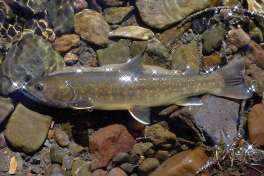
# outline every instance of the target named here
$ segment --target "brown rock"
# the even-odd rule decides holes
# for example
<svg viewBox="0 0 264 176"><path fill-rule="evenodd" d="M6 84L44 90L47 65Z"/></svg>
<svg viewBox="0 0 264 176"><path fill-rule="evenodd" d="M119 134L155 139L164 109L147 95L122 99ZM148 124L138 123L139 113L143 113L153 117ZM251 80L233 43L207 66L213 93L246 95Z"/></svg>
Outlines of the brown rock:
<svg viewBox="0 0 264 176"><path fill-rule="evenodd" d="M144 135L152 141L153 141L153 143L157 145L170 142L174 142L176 139L176 135L161 125L159 124L155 124L145 128L145 130Z"/></svg>
<svg viewBox="0 0 264 176"><path fill-rule="evenodd" d="M116 168L111 169L109 173L108 172L107 176L127 176L127 174L121 169L116 167Z"/></svg>
<svg viewBox="0 0 264 176"><path fill-rule="evenodd" d="M106 176L107 174L108 173L104 170L102 169L99 169L95 170L92 174L92 176Z"/></svg>
<svg viewBox="0 0 264 176"><path fill-rule="evenodd" d="M196 149L181 152L175 155L167 160L157 168L154 172L149 175L151 176L195 176L199 168L204 165L208 158L203 148L199 147L195 148Z"/></svg>
<svg viewBox="0 0 264 176"><path fill-rule="evenodd" d="M264 104L260 103L260 104L255 105L251 110L248 116L248 129L250 142L257 145L264 145L264 127L263 129L264 123L264 115L263 117L264 111Z"/></svg>
<svg viewBox="0 0 264 176"><path fill-rule="evenodd" d="M257 66L262 67L260 68L264 69L264 51L262 47L256 43L255 42L251 42L249 46L250 46L252 57L250 57L252 60L256 62Z"/></svg>
<svg viewBox="0 0 264 176"><path fill-rule="evenodd" d="M241 28L236 28L238 29L233 29L228 32L228 36L227 39L228 43L233 45L237 47L238 48L240 48L249 44L251 40L248 34Z"/></svg>
<svg viewBox="0 0 264 176"><path fill-rule="evenodd" d="M68 53L64 56L64 61L66 64L67 65L73 65L77 63L79 59L79 57L75 54L70 52Z"/></svg>
<svg viewBox="0 0 264 176"><path fill-rule="evenodd" d="M140 165L138 169L140 172L145 173L145 174L150 172L157 168L160 164L159 160L155 158L148 158L144 160Z"/></svg>
<svg viewBox="0 0 264 176"><path fill-rule="evenodd" d="M92 154L93 160L92 165L92 169L96 169L98 168L107 166L108 162L116 155L121 152L126 152L130 151L132 147L136 142L134 138L132 136L123 125L115 124L114 124L98 130L89 138L89 144L90 150Z"/></svg>
<svg viewBox="0 0 264 176"><path fill-rule="evenodd" d="M80 34L81 37L87 41L93 43L97 45L106 45L108 42L108 35L110 31L110 27L109 26L101 14L93 10L87 9L85 9L75 15L74 21L75 25L74 23L76 33Z"/></svg>
<svg viewBox="0 0 264 176"><path fill-rule="evenodd" d="M59 52L66 52L68 51L73 47L79 44L80 40L80 37L78 35L74 34L67 34L65 35L64 35L60 37L56 38L56 39L53 45L54 45L54 49Z"/></svg>
<svg viewBox="0 0 264 176"><path fill-rule="evenodd" d="M54 133L54 137L56 141L61 147L65 147L69 145L70 142L68 134L64 131L58 128L57 128Z"/></svg>

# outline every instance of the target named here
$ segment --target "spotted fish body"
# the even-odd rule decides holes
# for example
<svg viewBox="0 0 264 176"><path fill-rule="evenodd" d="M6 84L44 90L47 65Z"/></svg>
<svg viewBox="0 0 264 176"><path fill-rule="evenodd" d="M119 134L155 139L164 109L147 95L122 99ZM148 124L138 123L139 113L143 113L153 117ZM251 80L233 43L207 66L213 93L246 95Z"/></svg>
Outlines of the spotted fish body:
<svg viewBox="0 0 264 176"><path fill-rule="evenodd" d="M25 89L26 93L33 97L39 101L48 105L64 108L85 109L120 110L130 110L131 115L142 123L149 124L149 112L146 108L150 107L173 104L184 105L201 105L202 102L189 98L190 97L207 93L241 99L248 98L250 95L243 81L242 72L244 66L242 61L235 61L226 68L209 75L199 75L191 76L176 73L176 72L153 66L143 66L141 63L141 58L135 58L124 64L116 65L110 65L98 68L84 69L80 68L69 71L65 71L52 74L39 80L35 80L28 84Z"/></svg>

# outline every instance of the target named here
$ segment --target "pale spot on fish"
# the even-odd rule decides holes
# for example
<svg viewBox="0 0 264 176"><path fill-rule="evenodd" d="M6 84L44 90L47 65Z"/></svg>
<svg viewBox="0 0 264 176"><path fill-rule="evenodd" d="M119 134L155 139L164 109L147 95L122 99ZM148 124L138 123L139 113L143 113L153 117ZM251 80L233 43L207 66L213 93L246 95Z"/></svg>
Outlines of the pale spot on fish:
<svg viewBox="0 0 264 176"><path fill-rule="evenodd" d="M76 71L77 73L81 73L82 71L82 69L77 69Z"/></svg>
<svg viewBox="0 0 264 176"><path fill-rule="evenodd" d="M123 75L125 76L121 76L119 79L120 81L127 82L131 82L132 81L132 77L127 75Z"/></svg>

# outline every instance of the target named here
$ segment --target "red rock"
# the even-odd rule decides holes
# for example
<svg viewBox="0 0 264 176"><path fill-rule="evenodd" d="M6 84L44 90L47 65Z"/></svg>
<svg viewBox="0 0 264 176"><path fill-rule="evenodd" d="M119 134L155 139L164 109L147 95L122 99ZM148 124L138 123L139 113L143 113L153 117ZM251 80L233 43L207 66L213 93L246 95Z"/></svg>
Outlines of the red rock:
<svg viewBox="0 0 264 176"><path fill-rule="evenodd" d="M102 169L99 169L95 170L92 174L92 176L106 176L107 174L108 173L104 170Z"/></svg>
<svg viewBox="0 0 264 176"><path fill-rule="evenodd" d="M264 115L263 117L264 111L264 104L260 103L260 104L255 105L251 110L248 116L248 126L249 138L250 142L257 145L261 145L264 146L264 127L263 129L264 123Z"/></svg>
<svg viewBox="0 0 264 176"><path fill-rule="evenodd" d="M137 142L135 140L133 137L123 125L115 124L114 124L98 130L89 138L89 147L92 154L93 159L92 164L92 168L93 170L99 168L107 166L108 162L116 155L121 152L127 152L131 150L133 145Z"/></svg>
<svg viewBox="0 0 264 176"><path fill-rule="evenodd" d="M118 168L114 168L112 169L111 169L109 173L108 172L107 176L127 176L127 175L122 169Z"/></svg>
<svg viewBox="0 0 264 176"><path fill-rule="evenodd" d="M252 60L256 62L257 66L262 67L260 68L264 69L264 50L261 46L254 42L251 42L249 46L250 46L251 52L249 53L251 53L253 57L250 57Z"/></svg>

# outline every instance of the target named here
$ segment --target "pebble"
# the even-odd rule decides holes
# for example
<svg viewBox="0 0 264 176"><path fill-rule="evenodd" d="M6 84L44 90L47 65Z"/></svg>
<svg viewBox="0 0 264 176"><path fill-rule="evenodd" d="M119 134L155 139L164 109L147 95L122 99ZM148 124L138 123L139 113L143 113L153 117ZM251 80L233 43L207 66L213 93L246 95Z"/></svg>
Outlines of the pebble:
<svg viewBox="0 0 264 176"><path fill-rule="evenodd" d="M82 146L73 142L72 141L69 145L69 149L71 153L73 156L77 156L85 150L86 149Z"/></svg>
<svg viewBox="0 0 264 176"><path fill-rule="evenodd" d="M71 172L72 176L92 176L92 173L90 171L90 163L79 158L76 158L73 162L72 166L72 170Z"/></svg>
<svg viewBox="0 0 264 176"><path fill-rule="evenodd" d="M135 164L128 163L124 163L120 165L120 168L126 172L126 173L130 174L136 169L137 165Z"/></svg>
<svg viewBox="0 0 264 176"><path fill-rule="evenodd" d="M52 164L54 165L50 165L49 168L48 166L45 172L45 176L66 176L64 171L63 170L60 165L56 164Z"/></svg>
<svg viewBox="0 0 264 176"><path fill-rule="evenodd" d="M15 110L11 116L6 126L6 128L4 132L6 138L13 147L22 151L23 152L28 153L32 153L38 150L42 145L46 139L50 125L51 125L51 117L50 117L46 115L40 114L27 108L21 104L18 104Z"/></svg>
<svg viewBox="0 0 264 176"><path fill-rule="evenodd" d="M125 5L126 1L127 0L104 0L104 2L103 2L105 6L111 6L109 7L115 6L113 7L117 6L121 6Z"/></svg>
<svg viewBox="0 0 264 176"><path fill-rule="evenodd" d="M1 131L0 136L0 149L5 148L7 146L5 138L3 133Z"/></svg>
<svg viewBox="0 0 264 176"><path fill-rule="evenodd" d="M210 54L214 51L219 49L225 36L225 30L223 25L221 24L217 24L208 29L202 34L203 44L203 53L206 55Z"/></svg>
<svg viewBox="0 0 264 176"><path fill-rule="evenodd" d="M108 39L108 35L110 31L110 27L104 19L102 15L99 13L95 11L89 9L85 9L80 12L76 14L74 20L75 32L79 34L85 40L94 44L98 45L103 46L107 45L109 41Z"/></svg>
<svg viewBox="0 0 264 176"><path fill-rule="evenodd" d="M54 132L54 138L57 143L62 147L65 147L69 145L70 141L68 134L64 131L59 128L56 128Z"/></svg>
<svg viewBox="0 0 264 176"><path fill-rule="evenodd" d="M71 170L73 161L73 158L67 155L66 155L63 157L62 166L63 169L68 171Z"/></svg>
<svg viewBox="0 0 264 176"><path fill-rule="evenodd" d="M100 129L94 133L89 137L89 148L91 153L93 157L92 168L93 170L99 168L107 166L108 162L116 155L119 153L123 152L127 152L131 150L133 146L136 142L132 135L128 132L125 126L117 124L114 124Z"/></svg>
<svg viewBox="0 0 264 176"><path fill-rule="evenodd" d="M112 160L113 163L115 164L119 164L124 163L129 161L129 157L130 157L128 153L124 152L117 154Z"/></svg>
<svg viewBox="0 0 264 176"><path fill-rule="evenodd" d="M214 53L208 56L205 56L202 60L202 66L204 70L209 70L209 72L211 68L216 68L221 62L221 55L220 57L219 53Z"/></svg>
<svg viewBox="0 0 264 176"><path fill-rule="evenodd" d="M143 156L146 152L154 147L154 145L150 142L142 143L144 142L140 142L138 143L137 143L133 146L132 153L139 154L137 155Z"/></svg>
<svg viewBox="0 0 264 176"><path fill-rule="evenodd" d="M99 169L95 170L92 174L92 176L107 176L107 172L105 170L101 169Z"/></svg>
<svg viewBox="0 0 264 176"><path fill-rule="evenodd" d="M65 53L64 60L64 61L67 66L71 66L76 64L79 60L79 58L76 54L70 52L66 54Z"/></svg>
<svg viewBox="0 0 264 176"><path fill-rule="evenodd" d="M148 40L154 37L154 33L149 29L138 26L123 26L125 27L120 27L113 31L109 33L109 37L118 38L126 38L138 40Z"/></svg>
<svg viewBox="0 0 264 176"><path fill-rule="evenodd" d="M12 100L8 98L0 97L0 125L6 120L9 115L13 112L15 108L13 102L12 104Z"/></svg>
<svg viewBox="0 0 264 176"><path fill-rule="evenodd" d="M145 128L144 135L146 137L150 139L155 145L159 145L161 144L175 142L176 139L176 135L168 130L161 125L159 124L155 124Z"/></svg>
<svg viewBox="0 0 264 176"><path fill-rule="evenodd" d="M110 45L106 48L105 49L101 49L97 50L97 54L100 67L101 66L111 64L119 64L127 62L127 61L130 57L129 56L130 52L128 44L129 43L125 40L119 40L119 41Z"/></svg>
<svg viewBox="0 0 264 176"><path fill-rule="evenodd" d="M197 1L188 0L183 3L181 2L183 1L175 0L139 0L141 1L136 1L136 5L140 15L143 21L148 25L154 28L161 29L163 29L181 20L190 14L196 11L198 11L207 7L211 4L209 0Z"/></svg>
<svg viewBox="0 0 264 176"><path fill-rule="evenodd" d="M50 149L50 159L52 163L56 163L61 165L63 163L63 159L66 154L63 150L63 149L59 147L56 145L52 145Z"/></svg>
<svg viewBox="0 0 264 176"><path fill-rule="evenodd" d="M205 152L203 148L199 147L195 148L196 149L181 152L173 156L161 164L154 172L149 175L152 176L183 176L187 175L194 176L200 167L204 165L208 159L208 157Z"/></svg>
<svg viewBox="0 0 264 176"><path fill-rule="evenodd" d="M74 11L77 12L78 12L86 8L87 8L88 4L86 0L75 0L73 1Z"/></svg>
<svg viewBox="0 0 264 176"><path fill-rule="evenodd" d="M260 103L253 106L248 115L248 128L249 138L250 142L254 144L260 146L258 145L264 146L264 127L263 129L264 123L264 119L263 115L264 111L264 104Z"/></svg>
<svg viewBox="0 0 264 176"><path fill-rule="evenodd" d="M108 172L107 176L127 176L127 174L121 169L117 167L112 169L111 169L109 173Z"/></svg>
<svg viewBox="0 0 264 176"><path fill-rule="evenodd" d="M157 168L160 164L159 160L155 158L146 158L139 166L138 170L140 171L138 172L146 173L144 174L149 173Z"/></svg>
<svg viewBox="0 0 264 176"><path fill-rule="evenodd" d="M161 162L162 162L169 158L170 157L170 153L168 151L162 150L158 150L155 155L155 159L156 158Z"/></svg>
<svg viewBox="0 0 264 176"><path fill-rule="evenodd" d="M244 47L245 46L249 44L251 40L248 34L241 28L234 28L236 29L232 29L228 32L227 39L228 44L230 44L236 46L238 48Z"/></svg>
<svg viewBox="0 0 264 176"><path fill-rule="evenodd" d="M71 48L77 46L80 42L80 37L78 35L74 34L66 34L56 38L55 42L53 44L55 50L62 53L69 51Z"/></svg>
<svg viewBox="0 0 264 176"><path fill-rule="evenodd" d="M113 24L118 24L122 22L132 11L134 8L131 6L127 6L129 7L114 7L105 9L104 14L105 12L105 18L108 23Z"/></svg>

